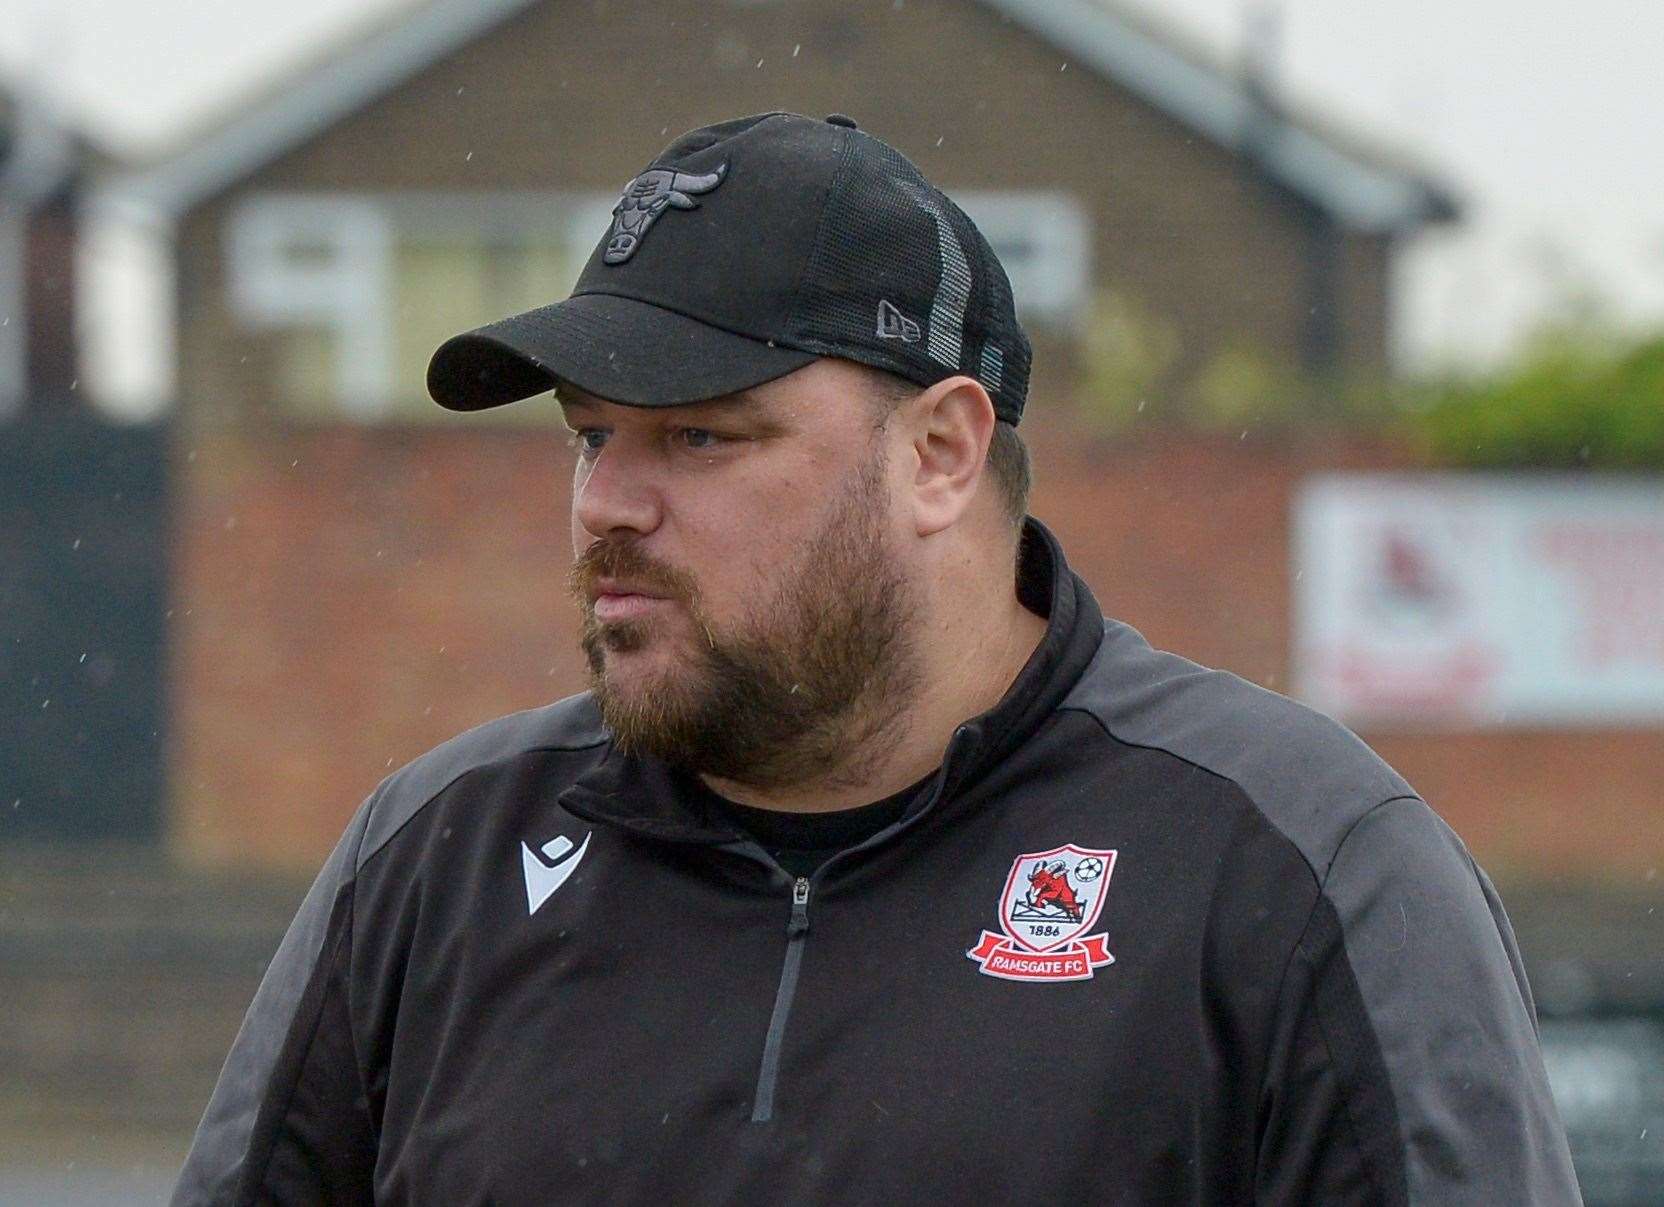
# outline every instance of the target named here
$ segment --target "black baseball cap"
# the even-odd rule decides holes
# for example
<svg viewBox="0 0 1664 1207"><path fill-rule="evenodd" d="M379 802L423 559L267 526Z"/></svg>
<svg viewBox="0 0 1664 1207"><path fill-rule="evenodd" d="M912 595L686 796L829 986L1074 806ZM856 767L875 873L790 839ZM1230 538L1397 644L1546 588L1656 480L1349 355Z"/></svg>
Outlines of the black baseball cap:
<svg viewBox="0 0 1664 1207"><path fill-rule="evenodd" d="M924 386L963 373L987 388L999 419L1016 424L1026 399L1031 350L1016 317L1009 282L990 246L967 216L898 152L839 114L819 120L779 111L715 124L681 135L628 184L570 297L453 337L436 351L427 370L430 395L449 410L474 411L522 400L567 382L603 399L639 406L671 406L729 394L780 377L823 356L867 363Z"/></svg>

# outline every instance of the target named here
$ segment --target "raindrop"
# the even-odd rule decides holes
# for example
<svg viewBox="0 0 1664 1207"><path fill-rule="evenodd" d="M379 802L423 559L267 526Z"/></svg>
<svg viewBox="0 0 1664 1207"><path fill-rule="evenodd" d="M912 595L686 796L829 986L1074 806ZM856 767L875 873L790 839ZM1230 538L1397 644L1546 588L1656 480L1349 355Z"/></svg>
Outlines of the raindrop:
<svg viewBox="0 0 1664 1207"><path fill-rule="evenodd" d="M15 798L12 805L12 809L15 811L20 807L21 803L21 798Z"/></svg>
<svg viewBox="0 0 1664 1207"><path fill-rule="evenodd" d="M1063 62L1060 67L1060 72L1066 72L1068 66L1067 62Z"/></svg>
<svg viewBox="0 0 1664 1207"><path fill-rule="evenodd" d="M1246 436L1248 433L1247 429L1244 429L1241 433L1239 437L1239 442L1245 440Z"/></svg>
<svg viewBox="0 0 1664 1207"><path fill-rule="evenodd" d="M1303 569L1297 571L1295 575L1295 580L1298 581L1303 577Z"/></svg>
<svg viewBox="0 0 1664 1207"><path fill-rule="evenodd" d="M793 49L792 56L794 58L798 57L801 49L801 44L795 44Z"/></svg>
<svg viewBox="0 0 1664 1207"><path fill-rule="evenodd" d="M187 462L194 462L197 457L197 449L191 449L187 454Z"/></svg>
<svg viewBox="0 0 1664 1207"><path fill-rule="evenodd" d="M77 537L72 543L72 551L79 549L81 542L81 538Z"/></svg>
<svg viewBox="0 0 1664 1207"><path fill-rule="evenodd" d="M465 162L471 161L474 152L470 151L465 154Z"/></svg>
<svg viewBox="0 0 1664 1207"><path fill-rule="evenodd" d="M939 147L943 145L944 137L946 136L939 136L937 140L935 145Z"/></svg>
<svg viewBox="0 0 1664 1207"><path fill-rule="evenodd" d="M1147 405L1147 400L1141 399L1138 404L1137 409L1137 413L1142 413Z"/></svg>
<svg viewBox="0 0 1664 1207"><path fill-rule="evenodd" d="M78 378L73 378L69 388L72 392L78 389Z"/></svg>
<svg viewBox="0 0 1664 1207"><path fill-rule="evenodd" d="M459 86L456 90L456 95L460 96L463 94L465 86Z"/></svg>
<svg viewBox="0 0 1664 1207"><path fill-rule="evenodd" d="M291 468L298 467L298 459L292 460L291 464Z"/></svg>
<svg viewBox="0 0 1664 1207"><path fill-rule="evenodd" d="M764 60L760 58L757 62L755 66L760 69L763 66Z"/></svg>
<svg viewBox="0 0 1664 1207"><path fill-rule="evenodd" d="M445 645L441 645L438 649L438 653L442 654L446 652L447 647Z"/></svg>
<svg viewBox="0 0 1664 1207"><path fill-rule="evenodd" d="M667 135L668 131L668 125L661 127L661 136Z"/></svg>
<svg viewBox="0 0 1664 1207"><path fill-rule="evenodd" d="M50 703L50 698L47 698L42 702L41 709L46 709Z"/></svg>
<svg viewBox="0 0 1664 1207"><path fill-rule="evenodd" d="M226 517L224 525L224 529L228 531L235 529L237 525L237 518L233 515Z"/></svg>
<svg viewBox="0 0 1664 1207"><path fill-rule="evenodd" d="M78 662L81 663L85 663L87 659L88 655L85 651L80 656Z"/></svg>

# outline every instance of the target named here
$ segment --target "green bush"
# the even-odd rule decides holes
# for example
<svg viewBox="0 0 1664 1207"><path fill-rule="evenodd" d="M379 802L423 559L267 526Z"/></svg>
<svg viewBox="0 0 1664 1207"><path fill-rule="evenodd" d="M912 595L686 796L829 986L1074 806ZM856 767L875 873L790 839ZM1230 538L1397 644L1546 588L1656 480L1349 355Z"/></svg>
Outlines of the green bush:
<svg viewBox="0 0 1664 1207"><path fill-rule="evenodd" d="M1471 466L1664 468L1664 334L1626 342L1584 331L1566 330L1539 336L1513 364L1488 376L1454 379L1413 388L1406 421L1432 457L1442 463Z"/></svg>
<svg viewBox="0 0 1664 1207"><path fill-rule="evenodd" d="M1598 308L1567 307L1554 325L1535 336L1506 365L1483 372L1397 381L1337 373L1317 378L1249 343L1231 342L1200 363L1186 362L1176 330L1125 294L1098 294L1081 341L1080 420L1100 435L1117 435L1135 425L1213 433L1376 433L1415 443L1432 464L1468 467L1664 469L1664 333L1622 337Z"/></svg>

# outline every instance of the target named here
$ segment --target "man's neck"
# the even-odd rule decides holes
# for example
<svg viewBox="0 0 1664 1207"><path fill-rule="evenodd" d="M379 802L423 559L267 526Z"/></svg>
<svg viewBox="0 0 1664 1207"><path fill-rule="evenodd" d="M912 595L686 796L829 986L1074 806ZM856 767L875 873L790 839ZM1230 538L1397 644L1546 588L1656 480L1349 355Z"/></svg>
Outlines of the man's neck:
<svg viewBox="0 0 1664 1207"><path fill-rule="evenodd" d="M892 700L882 710L870 709L848 720L844 731L850 756L826 772L790 785L759 786L713 776L702 776L708 787L730 800L749 806L795 812L821 812L856 807L884 798L924 778L939 765L958 725L995 707L1028 662L1045 634L1047 621L1024 608L1008 590L998 606L981 615L995 614L993 622L975 619L979 611L960 598L951 613L924 629L915 691L901 709ZM889 718L876 733L873 722L876 717Z"/></svg>

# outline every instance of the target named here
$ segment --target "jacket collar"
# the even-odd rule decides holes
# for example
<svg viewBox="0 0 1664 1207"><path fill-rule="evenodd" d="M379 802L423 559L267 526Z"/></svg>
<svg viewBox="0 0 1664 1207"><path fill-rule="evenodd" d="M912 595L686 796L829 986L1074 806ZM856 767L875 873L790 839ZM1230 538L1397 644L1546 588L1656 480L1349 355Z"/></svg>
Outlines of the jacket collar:
<svg viewBox="0 0 1664 1207"><path fill-rule="evenodd" d="M909 808L908 820L954 795L1015 753L1067 696L1098 650L1105 629L1102 615L1087 585L1069 569L1058 541L1043 524L1029 516L1024 522L1016 588L1023 603L1048 618L1046 631L1034 654L995 707L957 727L938 775ZM726 844L737 839L732 824L709 809L708 794L694 791L690 777L655 760L625 755L611 746L602 761L563 792L559 803L573 814L598 823L616 825L651 838L685 843Z"/></svg>

